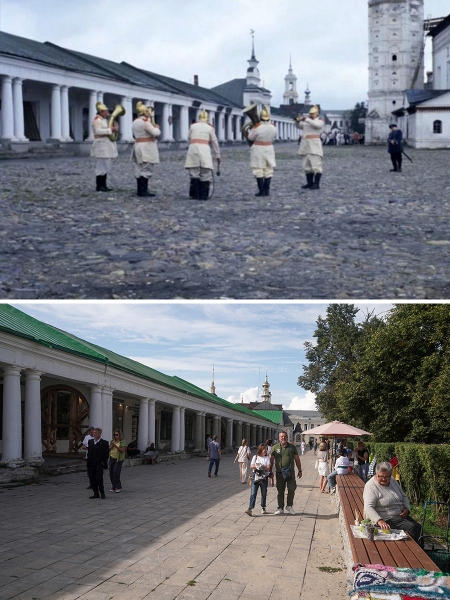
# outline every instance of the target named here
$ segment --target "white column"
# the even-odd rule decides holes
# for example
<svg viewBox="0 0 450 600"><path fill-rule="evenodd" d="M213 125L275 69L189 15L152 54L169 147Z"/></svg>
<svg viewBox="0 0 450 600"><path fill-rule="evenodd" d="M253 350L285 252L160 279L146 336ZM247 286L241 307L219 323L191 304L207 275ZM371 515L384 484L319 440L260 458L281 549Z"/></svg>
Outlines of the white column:
<svg viewBox="0 0 450 600"><path fill-rule="evenodd" d="M185 409L184 407L180 407L180 437L179 450L182 452L186 451L185 450Z"/></svg>
<svg viewBox="0 0 450 600"><path fill-rule="evenodd" d="M202 443L201 448L204 452L206 445L206 413L204 412L203 411L201 420L202 422Z"/></svg>
<svg viewBox="0 0 450 600"><path fill-rule="evenodd" d="M70 136L70 129L69 106L69 90L68 86L63 85L61 88L61 109L62 131L62 138L66 141L72 141L72 138Z"/></svg>
<svg viewBox="0 0 450 600"><path fill-rule="evenodd" d="M20 141L28 141L24 133L24 117L23 94L23 80L20 78L14 78L13 83L13 99L14 121L14 136Z"/></svg>
<svg viewBox="0 0 450 600"><path fill-rule="evenodd" d="M2 131L1 135L3 140L15 140L14 131L14 112L13 103L12 82L12 78L8 76L2 76L2 108L1 112L2 124Z"/></svg>
<svg viewBox="0 0 450 600"><path fill-rule="evenodd" d="M172 452L176 452L179 451L180 435L180 406L173 406L172 426L171 449Z"/></svg>
<svg viewBox="0 0 450 600"><path fill-rule="evenodd" d="M128 97L122 97L120 104L124 107L126 112L123 116L119 117L119 123L120 141L125 142L129 142L134 141L132 135L132 99Z"/></svg>
<svg viewBox="0 0 450 600"><path fill-rule="evenodd" d="M227 118L227 122L226 139L228 142L232 142L234 140L233 135L233 115L228 113Z"/></svg>
<svg viewBox="0 0 450 600"><path fill-rule="evenodd" d="M139 417L138 428L138 448L144 453L148 445L148 417L149 409L148 398L141 398L140 401Z"/></svg>
<svg viewBox="0 0 450 600"><path fill-rule="evenodd" d="M89 134L86 141L91 141L95 138L93 136L92 123L95 117L96 113L97 91L92 90L90 91L89 106L89 125L88 123L89 129L88 128Z"/></svg>
<svg viewBox="0 0 450 600"><path fill-rule="evenodd" d="M102 413L103 433L102 437L108 441L112 439L113 427L112 400L112 390L108 388L102 388Z"/></svg>
<svg viewBox="0 0 450 600"><path fill-rule="evenodd" d="M59 141L62 139L61 124L61 86L57 85L52 85L51 104L51 126L50 139Z"/></svg>
<svg viewBox="0 0 450 600"><path fill-rule="evenodd" d="M215 118L215 112L211 110L208 115L208 120L209 124L215 127L215 122L214 124Z"/></svg>
<svg viewBox="0 0 450 600"><path fill-rule="evenodd" d="M223 112L220 112L218 118L218 141L222 141L221 142L225 141L225 116Z"/></svg>
<svg viewBox="0 0 450 600"><path fill-rule="evenodd" d="M212 437L217 436L219 437L220 435L220 416L216 415L214 415L213 420L213 430Z"/></svg>
<svg viewBox="0 0 450 600"><path fill-rule="evenodd" d="M225 444L227 448L232 448L232 443L233 423L233 419L231 418L227 418L226 429L226 442Z"/></svg>
<svg viewBox="0 0 450 600"><path fill-rule="evenodd" d="M204 448L204 442L202 436L202 418L203 412L196 412L195 422L194 445L194 451L203 450Z"/></svg>
<svg viewBox="0 0 450 600"><path fill-rule="evenodd" d="M163 103L162 130L162 141L169 142L173 142L172 125L172 105L167 103Z"/></svg>
<svg viewBox="0 0 450 600"><path fill-rule="evenodd" d="M157 400L151 399L149 400L148 423L148 432L149 444L150 446L153 442L156 446L156 433L155 429L156 421L156 409L155 405Z"/></svg>
<svg viewBox="0 0 450 600"><path fill-rule="evenodd" d="M40 424L41 422L41 406L40 387L41 373L33 370L26 370L25 397L24 426L24 458L27 463L33 465L38 465L44 463L42 456L42 433Z"/></svg>
<svg viewBox="0 0 450 600"><path fill-rule="evenodd" d="M104 102L104 93L100 91L98 91L97 93L96 91L97 97L97 102Z"/></svg>
<svg viewBox="0 0 450 600"><path fill-rule="evenodd" d="M90 396L90 402L89 423L94 427L98 427L103 429L102 401L102 388L99 386L92 386L90 389L91 393Z"/></svg>
<svg viewBox="0 0 450 600"><path fill-rule="evenodd" d="M14 366L3 368L3 420L2 443L2 462L6 463L12 468L23 466L24 462L22 458L22 432L21 409L20 367Z"/></svg>
<svg viewBox="0 0 450 600"><path fill-rule="evenodd" d="M180 142L186 142L188 138L189 126L189 108L186 106L180 106Z"/></svg>
<svg viewBox="0 0 450 600"><path fill-rule="evenodd" d="M241 131L241 119L239 116L235 116L235 141L241 141L242 136Z"/></svg>

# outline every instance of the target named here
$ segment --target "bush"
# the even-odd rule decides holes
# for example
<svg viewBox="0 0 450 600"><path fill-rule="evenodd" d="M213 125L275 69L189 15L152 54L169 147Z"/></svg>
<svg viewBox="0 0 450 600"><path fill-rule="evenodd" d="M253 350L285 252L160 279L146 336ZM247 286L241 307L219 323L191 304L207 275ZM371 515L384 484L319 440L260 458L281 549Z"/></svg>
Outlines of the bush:
<svg viewBox="0 0 450 600"><path fill-rule="evenodd" d="M399 463L399 468L401 485L412 504L420 505L429 500L444 502L450 502L450 479L449 475L450 445L440 445L405 443L381 443L371 442L366 444L369 451L375 453L377 462L389 461L393 456L397 456Z"/></svg>

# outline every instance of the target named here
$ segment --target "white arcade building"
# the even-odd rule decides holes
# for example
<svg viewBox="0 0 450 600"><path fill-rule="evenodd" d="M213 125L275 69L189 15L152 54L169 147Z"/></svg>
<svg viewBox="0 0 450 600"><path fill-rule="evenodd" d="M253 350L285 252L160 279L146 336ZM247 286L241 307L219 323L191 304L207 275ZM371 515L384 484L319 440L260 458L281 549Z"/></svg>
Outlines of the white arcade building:
<svg viewBox="0 0 450 600"><path fill-rule="evenodd" d="M102 428L105 439L110 439L113 428L122 428L127 443L137 438L139 449L144 450L153 442L159 450L176 453L204 450L207 435L218 435L223 448L239 447L242 437L247 438L254 447L259 439L276 438L281 429L278 424L238 404L233 404L178 377L167 375L46 324L7 304L0 304L0 367L2 374L0 382L1 461L14 468L23 464L38 465L43 462L43 454L82 454L81 446L88 425Z"/></svg>
<svg viewBox="0 0 450 600"><path fill-rule="evenodd" d="M119 119L120 128L119 151L133 141L131 127L136 104L138 100L154 107L155 117L162 130L160 144L186 143L190 123L197 119L199 110L206 109L219 141L231 143L243 141L241 130L245 120L243 115L244 101L251 98L256 90L258 100L261 91L264 103L270 103L270 92L255 85L259 75L257 69L250 67L245 80L252 92L238 103L218 92L198 85L198 77L194 75L194 84L187 83L134 66L125 62L118 63L78 51L67 49L49 42L42 43L0 31L0 80L1 84L0 139L3 146L16 151L28 151L31 144L37 145L49 142L61 146L73 152L88 152L93 139L90 125L96 113L95 106L98 101L104 102L110 109L120 103L127 113ZM288 139L292 122L289 116L277 115L273 119L279 131L279 140Z"/></svg>

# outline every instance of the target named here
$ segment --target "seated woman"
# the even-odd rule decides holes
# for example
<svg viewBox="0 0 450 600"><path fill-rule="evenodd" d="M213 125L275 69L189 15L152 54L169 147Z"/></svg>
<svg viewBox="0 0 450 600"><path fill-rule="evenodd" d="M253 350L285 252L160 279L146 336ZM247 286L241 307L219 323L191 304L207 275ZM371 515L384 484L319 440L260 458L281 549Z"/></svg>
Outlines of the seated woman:
<svg viewBox="0 0 450 600"><path fill-rule="evenodd" d="M145 464L149 464L150 462L153 466L154 465L159 454L156 450L155 445L156 444L152 443L151 444L146 450L143 456L144 456L145 460Z"/></svg>
<svg viewBox="0 0 450 600"><path fill-rule="evenodd" d="M336 486L336 475L344 475L348 474L348 470L349 460L346 453L346 449L344 448L340 450L339 456L336 461L334 471L329 474L327 478L328 482L329 493L332 494L335 492Z"/></svg>
<svg viewBox="0 0 450 600"><path fill-rule="evenodd" d="M418 541L420 535L421 525L409 517L410 509L410 504L407 497L399 485L392 476L392 467L389 462L381 462L376 465L374 477L367 482L364 488L363 496L365 517L370 519L373 524L384 530L388 530L391 528L404 530L411 535L414 540Z"/></svg>

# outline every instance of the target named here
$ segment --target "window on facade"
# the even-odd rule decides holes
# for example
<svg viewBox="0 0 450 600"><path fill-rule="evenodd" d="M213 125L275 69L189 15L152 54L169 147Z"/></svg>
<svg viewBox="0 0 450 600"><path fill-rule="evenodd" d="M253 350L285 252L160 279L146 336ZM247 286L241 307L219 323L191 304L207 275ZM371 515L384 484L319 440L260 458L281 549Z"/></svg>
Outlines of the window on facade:
<svg viewBox="0 0 450 600"><path fill-rule="evenodd" d="M438 120L437 120L433 122L433 133L436 134L441 134L442 132L442 121Z"/></svg>
<svg viewBox="0 0 450 600"><path fill-rule="evenodd" d="M398 55L394 54L392 56L392 61L397 61L397 56Z"/></svg>
<svg viewBox="0 0 450 600"><path fill-rule="evenodd" d="M308 428L306 422L303 426L303 430L306 431L307 429Z"/></svg>
<svg viewBox="0 0 450 600"><path fill-rule="evenodd" d="M395 105L396 103L395 99L394 101L393 99L392 104Z"/></svg>

